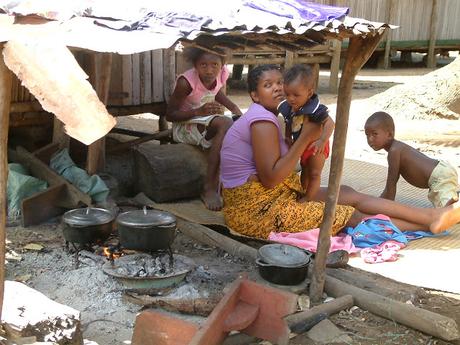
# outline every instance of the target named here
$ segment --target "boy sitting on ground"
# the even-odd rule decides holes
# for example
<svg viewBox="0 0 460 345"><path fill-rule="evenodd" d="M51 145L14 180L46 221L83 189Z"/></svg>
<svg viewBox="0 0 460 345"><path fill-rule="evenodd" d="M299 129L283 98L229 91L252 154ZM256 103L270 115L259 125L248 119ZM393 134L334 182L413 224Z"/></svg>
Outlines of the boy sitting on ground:
<svg viewBox="0 0 460 345"><path fill-rule="evenodd" d="M394 122L391 116L384 112L376 112L369 117L365 124L365 132L369 146L376 151L383 149L388 152L388 174L385 188L381 195L382 198L393 200L395 199L397 181L401 175L407 182L416 187L425 189L429 188L428 198L435 207L442 207L455 203L459 198L458 190L459 192L458 175L456 169L446 161L439 161L431 158L418 151L412 147L394 138L395 132L395 127Z"/></svg>

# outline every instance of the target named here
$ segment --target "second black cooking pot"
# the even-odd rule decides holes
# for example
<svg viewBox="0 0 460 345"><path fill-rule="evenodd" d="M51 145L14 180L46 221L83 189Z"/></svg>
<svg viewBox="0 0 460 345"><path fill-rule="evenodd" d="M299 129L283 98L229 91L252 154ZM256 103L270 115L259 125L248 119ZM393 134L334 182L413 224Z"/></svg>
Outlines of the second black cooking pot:
<svg viewBox="0 0 460 345"><path fill-rule="evenodd" d="M281 285L297 285L306 279L312 254L302 249L293 246L282 244L269 244L261 247L258 251L258 258L256 262L261 277L270 282Z"/></svg>
<svg viewBox="0 0 460 345"><path fill-rule="evenodd" d="M176 234L176 217L172 214L168 212L156 210L148 210L144 209L140 210L128 211L120 214L116 220L120 243L123 248L144 251L154 251L162 249L168 249L173 242Z"/></svg>

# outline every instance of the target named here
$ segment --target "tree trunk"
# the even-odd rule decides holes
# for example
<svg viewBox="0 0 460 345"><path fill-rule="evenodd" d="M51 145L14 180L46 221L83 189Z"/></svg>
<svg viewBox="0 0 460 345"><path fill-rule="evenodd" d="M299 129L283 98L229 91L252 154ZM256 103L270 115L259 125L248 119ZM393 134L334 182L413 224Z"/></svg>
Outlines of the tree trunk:
<svg viewBox="0 0 460 345"><path fill-rule="evenodd" d="M374 96L369 99L372 109L386 111L395 118L420 119L430 120L440 118L456 120L460 118L460 57L457 57L452 63L432 72L420 77L415 78L414 81L401 85L395 86L380 94Z"/></svg>

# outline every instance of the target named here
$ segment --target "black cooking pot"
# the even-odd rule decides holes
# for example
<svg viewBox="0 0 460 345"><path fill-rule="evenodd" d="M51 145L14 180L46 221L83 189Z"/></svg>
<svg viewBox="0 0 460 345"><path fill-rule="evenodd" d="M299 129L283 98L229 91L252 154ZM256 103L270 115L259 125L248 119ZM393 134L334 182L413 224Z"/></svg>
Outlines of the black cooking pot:
<svg viewBox="0 0 460 345"><path fill-rule="evenodd" d="M100 241L105 241L110 235L113 229L114 215L108 210L100 208L93 208L90 207L86 208L74 209L66 212L63 216L63 236L67 242L85 244L94 243Z"/></svg>
<svg viewBox="0 0 460 345"><path fill-rule="evenodd" d="M282 244L271 244L260 247L258 253L258 258L256 261L259 271L260 276L264 279L270 282L281 285L295 285L299 284L306 279L312 254L299 248L293 246Z"/></svg>
<svg viewBox="0 0 460 345"><path fill-rule="evenodd" d="M116 220L120 243L123 248L145 251L152 251L169 248L173 242L176 234L176 217L172 214L167 212L155 210L144 210L138 210L125 212L119 215Z"/></svg>

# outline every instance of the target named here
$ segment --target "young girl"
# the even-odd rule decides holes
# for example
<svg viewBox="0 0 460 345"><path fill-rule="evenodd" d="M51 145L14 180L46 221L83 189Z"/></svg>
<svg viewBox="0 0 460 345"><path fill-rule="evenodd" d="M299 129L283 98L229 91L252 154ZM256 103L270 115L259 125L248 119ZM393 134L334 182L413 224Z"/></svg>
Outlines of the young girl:
<svg viewBox="0 0 460 345"><path fill-rule="evenodd" d="M220 210L222 206L222 200L218 192L219 178L219 158L223 137L234 121L229 117L223 115L223 105L234 114L241 115L241 111L223 92L229 73L225 66L223 57L194 47L184 49L185 58L193 63L194 68L187 71L178 77L174 91L169 100L166 116L167 120L173 122L173 137L175 141L199 146L209 150L207 158L207 173L201 197L206 207L211 210Z"/></svg>
<svg viewBox="0 0 460 345"><path fill-rule="evenodd" d="M300 160L302 169L301 174L301 183L306 192L303 201L308 201L312 200L320 188L321 176L325 161L329 155L329 139L333 132L335 124L328 112L328 108L319 102L319 98L314 92L314 77L311 67L307 65L295 65L284 74L284 91L287 98L278 107L286 122L286 129L285 136L289 144L296 140L300 134L305 118L308 118L308 126L322 125L322 130L319 138L310 144L301 156Z"/></svg>
<svg viewBox="0 0 460 345"><path fill-rule="evenodd" d="M304 126L297 140L288 148L285 142L276 116L278 104L284 99L282 74L276 65L264 65L254 68L248 75L249 92L253 102L246 113L229 129L224 139L221 152L221 178L223 185L224 206L223 210L226 222L230 228L244 235L258 238L267 239L270 232L300 232L319 227L322 221L327 190L321 187L314 201L299 203L297 199L302 190L299 177L293 172L299 158L311 142L321 134L321 127ZM393 223L402 230L430 230L434 233L439 233L460 221L460 202L443 208L417 208L360 193L347 186L341 186L331 235L336 235L344 226L356 226L365 216L382 213L390 217Z"/></svg>

